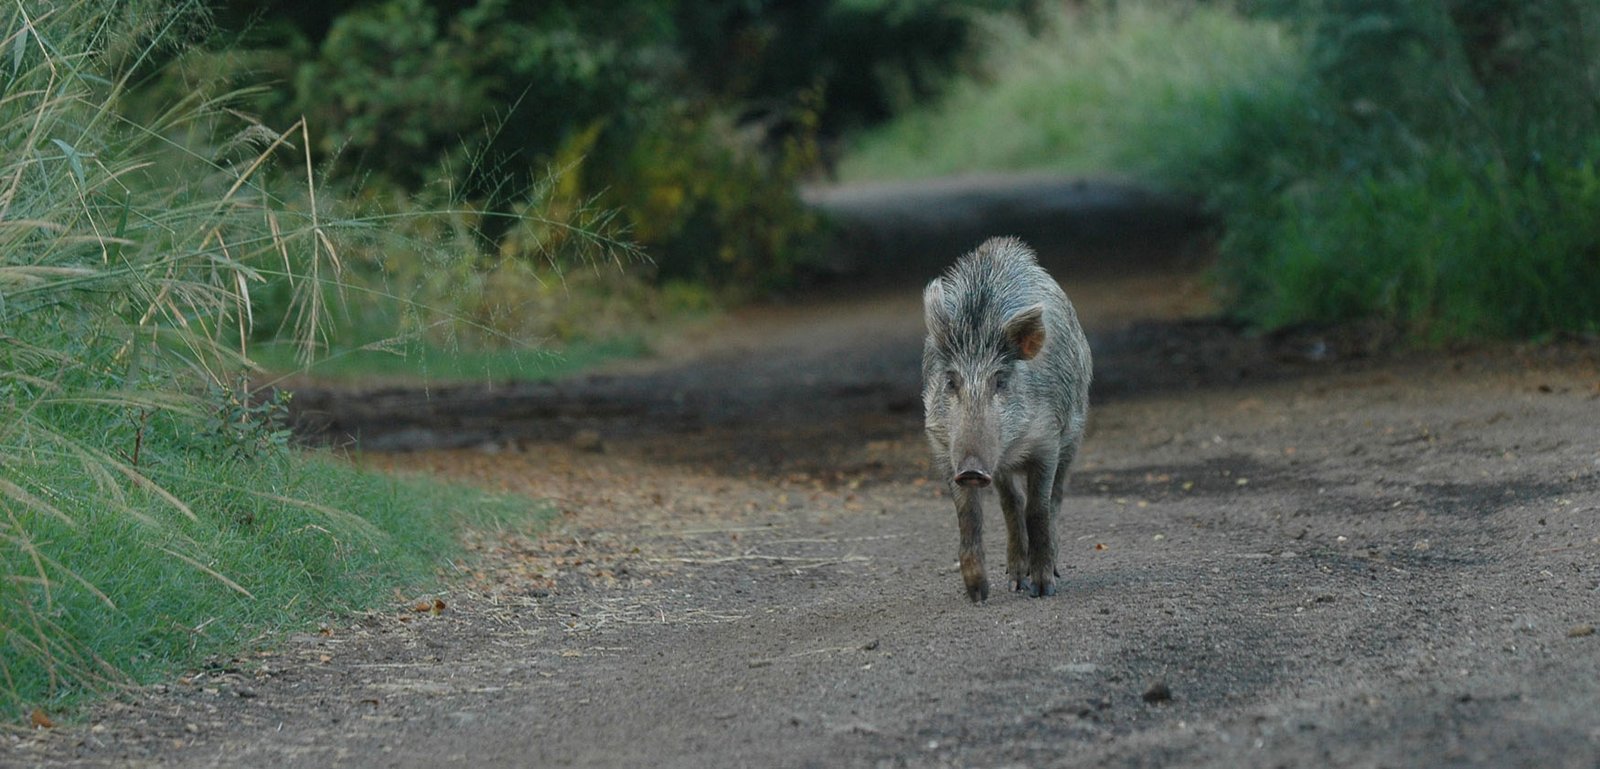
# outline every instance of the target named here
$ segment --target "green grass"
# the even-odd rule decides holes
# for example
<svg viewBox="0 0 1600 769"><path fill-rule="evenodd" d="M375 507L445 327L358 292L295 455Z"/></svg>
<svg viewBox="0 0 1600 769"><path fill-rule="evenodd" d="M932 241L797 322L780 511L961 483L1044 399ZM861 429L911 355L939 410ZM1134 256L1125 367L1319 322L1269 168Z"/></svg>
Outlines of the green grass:
<svg viewBox="0 0 1600 769"><path fill-rule="evenodd" d="M34 510L11 511L12 530L27 539L0 551L0 573L13 575L0 608L0 697L10 715L24 717L35 706L52 713L71 712L85 697L122 683L159 680L211 654L268 644L287 630L312 627L343 611L392 604L394 591L428 590L439 582L441 565L461 556L458 538L465 527L533 526L549 515L549 508L531 500L362 471L337 458L316 454L220 459L216 452L177 448L185 441L149 434L138 470L186 506L188 514L139 487L123 489L124 508L104 504L105 489L83 474L75 459L38 455L18 478L14 467L6 474L30 493L50 502L56 515ZM182 426L154 424L151 433L165 432ZM132 438L122 429L116 431L131 451Z"/></svg>
<svg viewBox="0 0 1600 769"><path fill-rule="evenodd" d="M1365 3L1342 0L1305 10L1305 4L1286 3L1309 52L1307 73L1287 104L1254 104L1234 120L1232 152L1216 156L1201 175L1226 226L1218 272L1231 312L1260 327L1342 323L1369 318L1392 325L1420 345L1481 338L1539 338L1565 332L1600 333L1600 123L1600 9L1591 3L1553 0L1448 9L1441 4Z"/></svg>
<svg viewBox="0 0 1600 769"><path fill-rule="evenodd" d="M1380 320L1406 331L1415 343L1434 344L1458 339L1536 337L1564 331L1590 333L1600 331L1600 163L1599 153L1591 160L1507 179L1489 177L1457 155L1438 155L1410 169L1380 175L1329 173L1304 181L1294 194L1271 196L1252 191L1231 213L1219 273L1231 291L1233 312L1262 327L1335 324L1363 318Z"/></svg>
<svg viewBox="0 0 1600 769"><path fill-rule="evenodd" d="M204 8L186 0L135 0L116 4L80 1L0 6L0 714L24 720L34 707L57 715L112 685L153 679L219 651L381 600L396 588L434 583L465 526L536 525L548 511L533 502L360 472L329 456L290 451L285 434L237 382L258 323L257 298L273 293L272 327L310 353L329 342L351 284L340 246L405 220L341 220L338 203L314 183L303 123L278 132L229 110L230 97L188 88L168 102L138 91L131 80L204 28ZM459 279L475 273L443 248L428 254L428 266Z"/></svg>
<svg viewBox="0 0 1600 769"><path fill-rule="evenodd" d="M1245 18L1223 6L1144 2L1046 7L1043 30L1034 36L1019 22L996 22L989 31L982 73L956 86L940 102L914 110L850 143L839 169L845 180L913 178L982 171L1047 170L1067 173L1182 176L1202 157L1224 150L1237 101L1282 99L1295 85L1302 65L1299 49L1280 23Z"/></svg>

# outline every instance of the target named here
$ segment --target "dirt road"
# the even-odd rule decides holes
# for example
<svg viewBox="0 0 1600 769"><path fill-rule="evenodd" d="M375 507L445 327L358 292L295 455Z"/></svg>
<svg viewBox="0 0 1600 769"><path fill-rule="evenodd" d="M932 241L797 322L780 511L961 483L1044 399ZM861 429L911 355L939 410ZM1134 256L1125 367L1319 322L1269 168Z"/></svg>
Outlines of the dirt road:
<svg viewBox="0 0 1600 769"><path fill-rule="evenodd" d="M928 467L918 404L919 273L894 290L747 310L654 360L555 385L373 393L343 403L343 427L449 449L362 455L368 465L441 474L556 501L560 518L538 538L487 532L476 545L485 559L456 577L438 614L399 607L214 666L0 755L6 765L319 766L1600 766L1600 348L1585 342L1410 356L1370 354L1361 334L1251 339L1210 320L1197 272L1188 264L1079 264L1056 252L1049 259L1089 327L1098 365L1090 432L1060 520L1061 594L1044 600L1001 592L982 605L968 603L955 566L955 515ZM1005 563L991 500L989 567Z"/></svg>

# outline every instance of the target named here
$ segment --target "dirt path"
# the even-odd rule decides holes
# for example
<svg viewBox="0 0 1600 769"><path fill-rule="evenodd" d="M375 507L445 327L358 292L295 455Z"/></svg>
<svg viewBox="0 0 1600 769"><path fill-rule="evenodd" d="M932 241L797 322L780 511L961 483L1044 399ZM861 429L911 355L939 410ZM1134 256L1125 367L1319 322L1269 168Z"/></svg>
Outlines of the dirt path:
<svg viewBox="0 0 1600 769"><path fill-rule="evenodd" d="M1398 358L1362 357L1359 337L1249 339L1206 319L1200 281L1182 263L1117 269L1052 260L1090 330L1098 369L1091 428L1061 520L1062 593L1049 600L1002 592L983 605L968 604L954 562L955 516L929 473L916 395L920 329L915 274L908 290L747 310L658 360L552 386L370 393L344 408L344 428L425 444L468 433L460 448L362 456L372 466L440 473L557 502L560 519L538 539L489 533L477 545L486 558L442 596L443 612L384 612L292 639L287 647L225 662L97 713L91 725L25 739L0 755L4 765L323 766L1596 766L1600 760L1600 347L1588 343ZM989 564L1003 564L1003 536L991 535Z"/></svg>

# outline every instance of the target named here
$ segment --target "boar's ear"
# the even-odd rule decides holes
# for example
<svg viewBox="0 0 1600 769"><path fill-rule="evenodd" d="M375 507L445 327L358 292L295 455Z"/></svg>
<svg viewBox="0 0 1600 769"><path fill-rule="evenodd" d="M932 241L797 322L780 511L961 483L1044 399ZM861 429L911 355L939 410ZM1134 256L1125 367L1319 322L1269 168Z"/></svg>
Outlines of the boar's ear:
<svg viewBox="0 0 1600 769"><path fill-rule="evenodd" d="M1045 342L1045 329L1043 321L1043 305L1036 304L1018 311L1005 322L1003 330L1008 341L1015 347L1018 357L1022 360L1031 360L1038 355Z"/></svg>
<svg viewBox="0 0 1600 769"><path fill-rule="evenodd" d="M949 324L949 310L945 300L944 283L943 278L935 278L926 287L923 294L923 302L925 321L928 333L935 336L941 336L945 334Z"/></svg>

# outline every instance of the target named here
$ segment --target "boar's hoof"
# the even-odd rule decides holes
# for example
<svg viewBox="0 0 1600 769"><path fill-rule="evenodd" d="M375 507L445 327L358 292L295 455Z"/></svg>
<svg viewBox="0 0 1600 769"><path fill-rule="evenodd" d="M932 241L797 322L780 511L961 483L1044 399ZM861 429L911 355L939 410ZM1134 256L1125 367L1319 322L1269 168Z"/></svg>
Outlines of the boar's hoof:
<svg viewBox="0 0 1600 769"><path fill-rule="evenodd" d="M1028 594L1032 597L1037 597L1054 596L1057 590L1053 580L1041 580L1037 582L1030 582L1027 584Z"/></svg>
<svg viewBox="0 0 1600 769"><path fill-rule="evenodd" d="M963 553L960 557L960 568L962 577L970 599L975 603L987 600L988 596L988 582L984 568L981 551L971 551Z"/></svg>
<svg viewBox="0 0 1600 769"><path fill-rule="evenodd" d="M1031 581L1024 577L1011 580L1013 591L1018 592L1027 591L1031 593L1032 589Z"/></svg>

